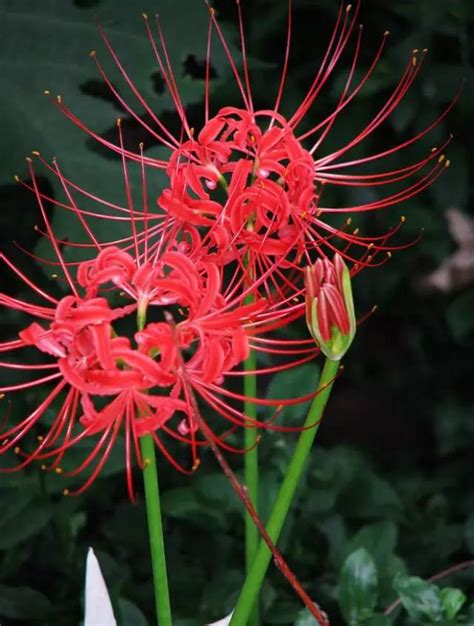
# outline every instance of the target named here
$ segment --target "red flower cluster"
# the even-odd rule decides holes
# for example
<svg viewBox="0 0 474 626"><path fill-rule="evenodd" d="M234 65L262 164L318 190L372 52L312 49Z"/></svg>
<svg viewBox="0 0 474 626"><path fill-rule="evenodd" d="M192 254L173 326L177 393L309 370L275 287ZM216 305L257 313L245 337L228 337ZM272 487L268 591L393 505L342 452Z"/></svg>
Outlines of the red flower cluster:
<svg viewBox="0 0 474 626"><path fill-rule="evenodd" d="M310 360L319 352L312 339L290 340L271 335L305 313L304 268L323 257L327 284L313 288L315 339L342 341L332 332L339 318L354 326L353 312L340 310L347 301L347 280L365 267L381 265L398 246L388 242L401 226L371 238L348 229L332 226L326 218L332 214L371 211L397 204L427 188L444 170L442 151L448 141L416 162L396 170L361 175L344 173L346 169L384 158L422 138L448 111L411 139L380 153L357 159L342 160L346 153L365 139L390 115L418 75L422 59L414 54L394 90L373 120L345 146L330 155L316 156L335 121L363 87L381 56L385 37L368 71L353 85L362 32L357 31L353 61L335 111L301 135L297 129L334 70L353 33L358 10L342 7L319 71L298 109L286 120L279 111L289 64L291 13L284 67L274 107L270 110L254 110L245 51L242 20L238 4L244 63L242 80L212 9L210 12L203 127L197 134L188 124L159 24L157 43L146 15L145 24L155 57L182 124L182 137L178 140L161 122L128 76L101 28L100 34L123 78L154 124L143 121L116 88L93 53L100 74L124 110L171 152L166 161L145 156L142 145L136 153L126 148L119 119L117 143L110 142L85 126L58 97L55 105L88 134L121 157L126 201L122 206L96 196L66 178L56 161L49 163L35 154L64 190L64 200L48 197L40 188L30 159L30 182L21 182L35 193L44 223L44 235L52 245L56 258L45 262L59 268L71 293L55 298L41 289L3 255L4 263L47 304L39 305L0 294L0 303L40 319L19 332L19 339L0 344L1 352L31 347L54 360L34 365L2 362L1 366L28 371L47 370L47 376L2 388L3 393L46 385L45 397L29 416L3 431L0 442L0 454L14 448L22 459L15 469L36 460L54 459L49 467L57 469L66 451L84 438L97 434L97 443L74 474L93 466L82 492L100 472L121 430L125 432L128 487L132 496L132 457L141 462L139 437L150 432L160 450L177 469L188 471L169 452L162 438L167 436L191 446L193 469L198 465L198 448L206 443L200 436L196 402L205 403L226 420L227 430L214 436L219 446L234 451L226 437L238 427L278 427L272 423L249 418L241 409L242 401L278 406L306 400L301 398L272 401L245 397L228 381L245 375L242 365L250 349L280 355L278 365L258 369L254 374L274 372ZM243 107L223 107L211 118L209 100L210 49L213 31L221 41L242 96ZM415 176L404 188L366 204L342 208L322 207L320 198L325 185L374 186L403 182ZM77 218L86 239L68 242L56 237L44 207L46 201ZM128 225L130 232L118 240L100 241L91 224L98 219ZM19 448L20 441L53 410L57 417L28 455ZM169 182L156 199L156 209L150 209L147 176L157 168L165 171ZM138 168L142 206L137 209L130 169ZM91 252L89 261L66 261L63 251ZM136 330L122 336L119 330L131 314L136 315ZM341 280L329 280L327 276L343 276L344 260L349 267L343 289ZM336 264L329 260L337 251Z"/></svg>
<svg viewBox="0 0 474 626"><path fill-rule="evenodd" d="M221 398L220 393L241 400L241 395L220 389L225 377L248 356L254 326L272 324L282 316L277 307L273 315L266 300L253 298L246 303L242 290L223 287L221 268L214 262L203 259L194 261L182 251L167 249L155 263L145 262L139 266L132 256L116 247L109 246L102 249L94 260L80 263L77 269L77 281L73 281L66 263L64 268L73 293L58 300L51 297L24 276L3 256L4 261L37 293L48 301L49 306L36 305L1 295L4 304L40 318L19 333L19 340L2 344L0 349L9 351L33 345L41 353L54 357L54 362L40 365L1 364L28 370L51 370L50 374L30 382L4 387L2 391L17 391L48 383L55 383L40 405L26 419L2 433L1 453L16 447L25 435L64 394L54 423L37 447L16 469L34 460L57 456L51 467L56 468L66 450L88 436L102 433L96 446L79 471L92 462L102 450L102 457L81 490L85 489L100 471L122 427L126 434L128 484L132 494L131 453L134 449L139 459L138 437L147 433L153 434L156 443L175 468L186 471L168 452L157 432L161 432L192 446L194 467L198 464L197 447L205 443L197 438L198 425L190 394L195 393L231 422L231 427L267 425L248 418ZM132 338L118 335L113 324L133 313L137 315L138 327ZM114 285L135 301L125 306L113 306L110 284ZM166 311L164 321L146 323L146 312L153 307ZM316 351L313 345L296 351L312 359ZM223 437L215 435L216 442L226 449L233 450ZM78 434L75 429L78 421L84 428Z"/></svg>

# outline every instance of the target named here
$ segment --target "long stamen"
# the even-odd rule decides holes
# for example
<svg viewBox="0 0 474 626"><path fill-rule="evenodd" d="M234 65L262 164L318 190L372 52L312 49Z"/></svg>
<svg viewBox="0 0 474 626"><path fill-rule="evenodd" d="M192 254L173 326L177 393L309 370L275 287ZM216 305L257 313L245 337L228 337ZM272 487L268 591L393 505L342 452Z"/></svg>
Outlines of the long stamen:
<svg viewBox="0 0 474 626"><path fill-rule="evenodd" d="M288 71L288 67L291 45L292 19L292 0L288 0L288 19L286 43L284 61L277 95L273 109L277 113L278 113L283 95L284 87ZM272 128L274 121L274 117L270 122L269 128Z"/></svg>
<svg viewBox="0 0 474 626"><path fill-rule="evenodd" d="M58 245L44 206L43 203L41 194L39 190L31 159L27 158L29 172L33 183L33 186L37 200L43 219L47 231L52 245L65 277L72 292L77 296L78 294L74 283L66 265Z"/></svg>

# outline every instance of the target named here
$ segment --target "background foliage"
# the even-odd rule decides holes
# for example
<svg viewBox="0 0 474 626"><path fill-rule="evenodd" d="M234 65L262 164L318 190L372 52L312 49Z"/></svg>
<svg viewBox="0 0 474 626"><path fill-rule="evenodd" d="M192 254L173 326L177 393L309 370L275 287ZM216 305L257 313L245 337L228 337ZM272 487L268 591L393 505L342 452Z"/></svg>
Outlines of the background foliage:
<svg viewBox="0 0 474 626"><path fill-rule="evenodd" d="M430 48L423 71L401 107L363 149L374 152L422 128L450 101L463 79L467 81L461 101L429 139L433 146L451 131L456 137L448 151L453 165L429 191L396 210L358 220L357 226L373 230L397 221L401 210L408 218L404 232L408 239L424 227L424 237L417 247L397 256L381 270L364 272L354 285L360 314L377 302L380 310L360 329L328 409L299 499L287 525L280 545L312 596L330 613L333 624L367 624L474 623L474 610L455 587L472 596L474 573L467 569L434 585L421 580L473 556L474 540L472 348L474 344L474 293L470 282L456 276L448 293L428 291L423 278L457 249L447 229L446 210L453 206L472 216L473 196L469 182L474 142L471 131L474 124L473 53L474 18L471 0L364 0L361 17L365 30L361 64L367 66L384 30L391 30L391 41L380 65L349 114L342 117L324 149L340 145L351 130L364 126L399 76L413 48ZM135 82L171 126L177 122L146 41L137 9L161 14L179 84L191 118L200 123L206 12L201 0L142 0L139 7L123 0L0 0L0 77L4 82L0 104L0 219L2 247L42 283L53 280L12 244L13 239L29 250L37 247L37 210L32 195L11 182L14 172L25 176L24 158L33 148L57 157L78 183L111 200L121 197L120 162L91 143L41 95L45 88L62 95L80 118L109 138L121 109L110 99L86 53L99 46L94 17L105 27ZM122 451L118 448L99 481L82 498L62 498L65 481L33 467L23 473L0 475L0 619L3 625L34 624L57 626L80 624L85 553L89 544L96 549L123 625L144 626L151 623L152 601L144 510L127 502L123 481ZM243 576L241 507L211 458L204 454L202 467L191 480L175 474L165 462L161 463L168 553L176 626L199 626L230 611ZM271 106L284 48L287 4L284 0L243 1L256 100L261 107ZM337 0L294 0L294 44L284 107L289 111L301 100L323 53L338 6ZM307 626L312 622L277 571L272 571L263 594L265 624ZM293 436L268 433L261 443L264 513L269 509L290 452ZM264 382L261 393L296 393L317 377L317 363ZM230 70L216 44L213 65L214 105L238 103ZM219 1L215 4L224 29L238 47L234 2ZM133 146L143 139L149 155L159 150L132 120L124 119L127 139ZM338 78L322 96L313 115L329 110L336 98ZM4 310L2 334L14 337L19 319ZM27 392L12 405L13 414L23 414L36 400ZM3 275L2 289L20 293L10 275ZM59 234L71 227L61 215L53 216ZM399 596L403 605L384 617L383 610ZM302 407L283 416L294 423L302 416ZM41 181L54 194L53 179ZM347 194L334 200L348 203L354 198ZM397 155L394 162L403 164L406 155Z"/></svg>

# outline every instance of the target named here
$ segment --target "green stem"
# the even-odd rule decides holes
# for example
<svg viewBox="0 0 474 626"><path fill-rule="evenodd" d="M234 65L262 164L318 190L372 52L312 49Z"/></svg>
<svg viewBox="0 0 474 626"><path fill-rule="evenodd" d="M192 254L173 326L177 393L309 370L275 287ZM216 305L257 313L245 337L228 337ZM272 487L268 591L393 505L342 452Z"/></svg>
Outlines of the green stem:
<svg viewBox="0 0 474 626"><path fill-rule="evenodd" d="M280 534L302 474L305 468L306 462L318 429L319 423L328 400L339 368L339 362L326 359L319 381L316 395L308 412L304 426L309 426L316 423L314 427L301 431L298 441L272 510L266 529L272 541L276 544ZM230 622L230 626L246 626L254 604L264 579L271 557L271 552L264 541L260 541L259 547L251 568L247 575Z"/></svg>
<svg viewBox="0 0 474 626"><path fill-rule="evenodd" d="M149 537L153 575L154 589L158 626L172 626L172 622L165 553L162 522L158 479L154 441L152 435L148 434L140 438L140 444L144 467L143 472Z"/></svg>
<svg viewBox="0 0 474 626"><path fill-rule="evenodd" d="M247 427L244 430L244 447L249 450L244 456L244 480L249 498L256 515L258 515L259 485L258 441L257 428ZM251 515L247 512L245 518L245 551L246 575L248 576L258 549L259 534ZM257 398L257 378L255 373L248 373L255 371L257 366L256 352L251 350L244 364L244 396L250 398ZM257 407L254 402L244 401L244 414L251 419L257 419ZM260 626L260 617L259 604L256 600L249 621L249 626ZM252 268L249 264L249 258L248 253L244 259L244 265L249 274L248 279L250 285L254 277ZM254 302L254 292L249 292L244 299L244 304L250 304ZM250 222L246 229L252 229Z"/></svg>
<svg viewBox="0 0 474 626"><path fill-rule="evenodd" d="M257 437L257 428L246 427L244 430L244 444L245 448L250 448L248 452L244 455L244 480L247 490L248 495L256 512L258 512L259 480L258 454ZM246 571L248 576L257 551L259 538L258 531L250 515L246 512L245 523L245 545ZM255 374L246 374L244 377L244 396L254 398L257 396L257 383ZM257 415L256 406L253 402L244 401L244 413L247 417L255 419ZM256 353L252 350L245 362L244 367L245 371L254 371L256 368ZM250 621L251 626L258 626L259 622L259 610L258 603L255 604Z"/></svg>

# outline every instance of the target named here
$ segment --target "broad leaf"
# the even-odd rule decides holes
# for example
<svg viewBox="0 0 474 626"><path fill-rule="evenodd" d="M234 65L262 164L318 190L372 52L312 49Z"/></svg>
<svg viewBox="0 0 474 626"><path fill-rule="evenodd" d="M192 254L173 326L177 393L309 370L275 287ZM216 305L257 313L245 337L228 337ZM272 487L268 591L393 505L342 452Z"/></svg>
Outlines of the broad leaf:
<svg viewBox="0 0 474 626"><path fill-rule="evenodd" d="M443 614L443 609L440 597L439 590L436 586L417 577L397 576L394 581L394 588L398 593L402 604L410 616L416 620L429 619L433 621L441 621Z"/></svg>
<svg viewBox="0 0 474 626"><path fill-rule="evenodd" d="M354 626L371 615L376 605L377 599L377 569L374 561L366 549L360 548L349 555L343 564L339 584L339 603L342 613L349 624Z"/></svg>

